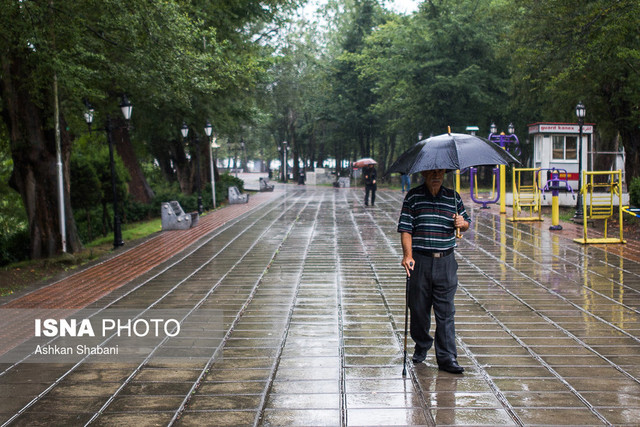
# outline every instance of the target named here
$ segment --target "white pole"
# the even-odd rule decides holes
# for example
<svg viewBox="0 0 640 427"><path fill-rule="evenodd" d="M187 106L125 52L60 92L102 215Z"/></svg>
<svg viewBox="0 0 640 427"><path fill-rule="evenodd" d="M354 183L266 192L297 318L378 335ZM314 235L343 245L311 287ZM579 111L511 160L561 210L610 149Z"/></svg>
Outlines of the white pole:
<svg viewBox="0 0 640 427"><path fill-rule="evenodd" d="M214 168L213 151L214 153L213 148L217 148L218 147L215 141L216 141L216 137L214 136L212 141L210 144L210 165L211 177L212 191L213 209L216 209L216 205L215 184Z"/></svg>
<svg viewBox="0 0 640 427"><path fill-rule="evenodd" d="M61 141L59 116L58 93L57 74L54 73L54 105L55 127L56 155L58 178L58 198L60 229L62 248L63 253L67 253L65 215L64 196L63 167L61 153Z"/></svg>

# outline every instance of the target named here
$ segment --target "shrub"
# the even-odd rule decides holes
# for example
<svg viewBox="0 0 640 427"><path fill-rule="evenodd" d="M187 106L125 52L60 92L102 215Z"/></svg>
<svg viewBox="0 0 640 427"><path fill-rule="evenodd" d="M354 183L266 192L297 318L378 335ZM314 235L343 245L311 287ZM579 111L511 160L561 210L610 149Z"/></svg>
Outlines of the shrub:
<svg viewBox="0 0 640 427"><path fill-rule="evenodd" d="M636 177L632 179L629 189L630 204L635 207L640 207L640 177Z"/></svg>
<svg viewBox="0 0 640 427"><path fill-rule="evenodd" d="M0 235L0 266L22 261L29 258L29 245L30 237L28 229L25 228L19 229L13 232Z"/></svg>

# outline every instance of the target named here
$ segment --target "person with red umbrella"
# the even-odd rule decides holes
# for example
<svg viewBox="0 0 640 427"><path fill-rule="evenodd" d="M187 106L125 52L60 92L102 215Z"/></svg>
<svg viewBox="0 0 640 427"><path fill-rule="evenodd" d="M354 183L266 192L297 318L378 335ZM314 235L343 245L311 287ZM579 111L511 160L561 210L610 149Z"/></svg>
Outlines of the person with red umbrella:
<svg viewBox="0 0 640 427"><path fill-rule="evenodd" d="M368 206L369 195L371 192L371 205L374 206L375 205L375 201L377 186L377 172L374 164L373 163L366 166L363 170L363 174L365 185L365 198L364 200L365 206Z"/></svg>
<svg viewBox="0 0 640 427"><path fill-rule="evenodd" d="M370 158L363 158L353 163L353 168L363 168L363 175L365 186L365 196L364 203L368 207L369 195L371 192L371 205L373 206L375 203L375 197L377 186L377 172L374 166L378 163L374 159Z"/></svg>

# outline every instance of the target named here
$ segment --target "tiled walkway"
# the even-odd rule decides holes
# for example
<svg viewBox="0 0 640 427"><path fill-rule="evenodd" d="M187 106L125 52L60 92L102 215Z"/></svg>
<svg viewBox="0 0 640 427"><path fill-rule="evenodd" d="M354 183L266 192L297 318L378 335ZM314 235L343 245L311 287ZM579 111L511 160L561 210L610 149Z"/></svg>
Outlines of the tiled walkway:
<svg viewBox="0 0 640 427"><path fill-rule="evenodd" d="M96 308L186 307L192 312L220 310L220 327L188 330L177 340L161 344L160 349L207 356L176 362L46 364L23 363L2 365L0 372L0 421L16 425L325 425L638 425L640 414L640 270L637 241L614 247L579 246L571 239L581 236L580 229L569 225L561 232L550 232L545 223L512 223L492 210L473 209L473 228L458 241L459 289L456 297L459 362L467 369L462 376L438 371L431 350L425 363L409 367L407 378L402 378L405 280L400 264L401 249L395 229L402 193L380 190L375 208L362 205L362 190L288 186L252 210L213 230L175 257L166 257L100 298L85 300ZM203 346L201 342L215 330L221 339L213 346Z"/></svg>

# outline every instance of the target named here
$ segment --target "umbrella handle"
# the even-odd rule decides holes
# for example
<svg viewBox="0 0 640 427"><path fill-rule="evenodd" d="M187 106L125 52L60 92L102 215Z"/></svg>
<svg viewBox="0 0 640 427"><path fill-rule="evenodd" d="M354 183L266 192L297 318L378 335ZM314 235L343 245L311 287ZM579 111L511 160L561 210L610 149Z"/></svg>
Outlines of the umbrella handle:
<svg viewBox="0 0 640 427"><path fill-rule="evenodd" d="M457 201L457 199L455 189L454 191L454 202L456 214L456 218L458 216ZM461 228L457 227L455 229L455 234L456 238L462 238L462 234L460 229Z"/></svg>

